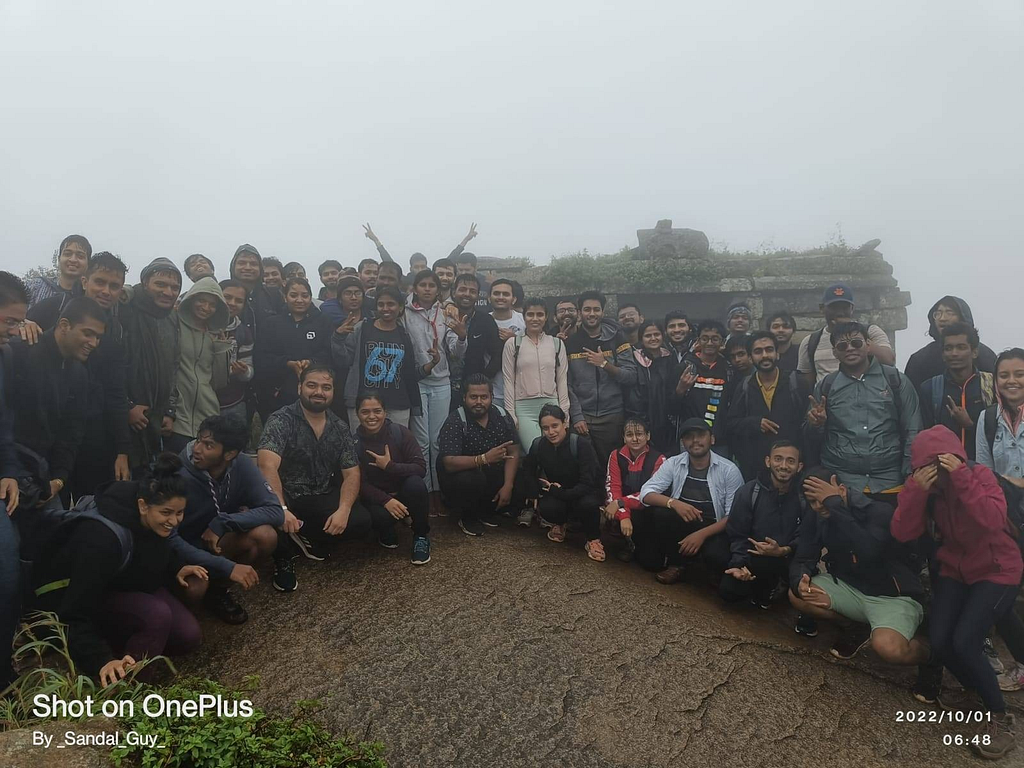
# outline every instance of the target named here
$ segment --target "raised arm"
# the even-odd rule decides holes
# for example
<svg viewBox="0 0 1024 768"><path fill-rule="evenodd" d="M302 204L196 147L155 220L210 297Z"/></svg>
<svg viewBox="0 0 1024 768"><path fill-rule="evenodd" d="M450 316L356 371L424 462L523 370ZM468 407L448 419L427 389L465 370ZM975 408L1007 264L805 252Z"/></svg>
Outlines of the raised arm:
<svg viewBox="0 0 1024 768"><path fill-rule="evenodd" d="M394 262L394 260L372 229L369 223L363 225L365 237L373 242L377 249L383 261L388 262Z"/></svg>

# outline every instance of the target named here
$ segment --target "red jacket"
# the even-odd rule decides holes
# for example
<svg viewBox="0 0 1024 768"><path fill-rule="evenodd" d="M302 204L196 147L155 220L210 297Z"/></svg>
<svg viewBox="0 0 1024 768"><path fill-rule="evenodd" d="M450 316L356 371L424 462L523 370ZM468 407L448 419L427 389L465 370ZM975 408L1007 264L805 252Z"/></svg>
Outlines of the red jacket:
<svg viewBox="0 0 1024 768"><path fill-rule="evenodd" d="M929 515L928 505L929 494L934 497L931 515L941 539L936 556L941 566L940 575L968 584L984 581L1008 585L1019 585L1024 565L1018 545L1009 531L1005 497L993 472L981 464L968 465L963 445L947 427L939 425L919 433L911 446L911 464L914 469L933 463L940 454L950 453L959 457L965 464L948 475L948 485L944 490L933 484L930 494L909 476L898 498L898 505L891 522L891 533L898 541L907 542L925 534Z"/></svg>
<svg viewBox="0 0 1024 768"><path fill-rule="evenodd" d="M650 476L644 477L642 472L645 461L653 448L649 445L635 460L631 458L629 448L624 446L609 456L606 478L606 501L619 500L621 505L616 515L616 520L629 519L632 512L639 509L643 506L639 496L639 491ZM619 454L626 459L629 473L638 484L635 488L630 487L628 478L623 477L618 459ZM658 470L665 461L664 455L657 454L653 467L652 474Z"/></svg>

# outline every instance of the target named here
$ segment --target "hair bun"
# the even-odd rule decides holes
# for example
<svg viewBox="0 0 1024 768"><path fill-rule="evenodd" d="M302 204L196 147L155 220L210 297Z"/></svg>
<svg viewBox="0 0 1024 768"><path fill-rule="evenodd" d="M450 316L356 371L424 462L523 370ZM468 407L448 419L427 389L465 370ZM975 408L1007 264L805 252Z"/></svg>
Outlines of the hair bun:
<svg viewBox="0 0 1024 768"><path fill-rule="evenodd" d="M162 452L156 456L153 463L151 472L153 479L160 480L176 475L183 465L178 455L172 452Z"/></svg>

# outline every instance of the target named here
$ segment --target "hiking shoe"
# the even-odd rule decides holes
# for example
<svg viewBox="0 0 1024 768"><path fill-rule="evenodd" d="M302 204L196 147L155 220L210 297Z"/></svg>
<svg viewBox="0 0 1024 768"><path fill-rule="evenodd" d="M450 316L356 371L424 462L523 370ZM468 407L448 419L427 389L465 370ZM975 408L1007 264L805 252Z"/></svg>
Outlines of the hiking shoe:
<svg viewBox="0 0 1024 768"><path fill-rule="evenodd" d="M669 566L656 574L656 579L659 583L667 585L678 583L683 579L684 569L679 566Z"/></svg>
<svg viewBox="0 0 1024 768"><path fill-rule="evenodd" d="M1014 663L1003 673L996 676L1001 690L1005 692L1011 692L1024 689L1024 666Z"/></svg>
<svg viewBox="0 0 1024 768"><path fill-rule="evenodd" d="M939 663L929 663L919 665L917 679L912 689L913 696L918 701L922 703L942 706L939 698L941 691L943 672L943 665Z"/></svg>
<svg viewBox="0 0 1024 768"><path fill-rule="evenodd" d="M487 512L479 514L479 520L482 525L491 528L496 528L500 526L496 515Z"/></svg>
<svg viewBox="0 0 1024 768"><path fill-rule="evenodd" d="M310 540L298 532L293 532L288 534L290 538L299 549L302 555L308 559L319 562L326 560L329 556L329 554Z"/></svg>
<svg viewBox="0 0 1024 768"><path fill-rule="evenodd" d="M523 508L519 513L517 517L517 525L528 528L532 525L534 513L533 509L529 508Z"/></svg>
<svg viewBox="0 0 1024 768"><path fill-rule="evenodd" d="M427 537L418 536L414 538L411 562L415 565L423 565L429 563L431 558L430 551L430 543Z"/></svg>
<svg viewBox="0 0 1024 768"><path fill-rule="evenodd" d="M862 624L856 624L838 637L829 652L836 658L842 660L850 660L870 642L870 628Z"/></svg>
<svg viewBox="0 0 1024 768"><path fill-rule="evenodd" d="M398 547L398 540L396 532L393 525L388 525L384 531L378 535L378 543L381 547L389 549L394 549Z"/></svg>
<svg viewBox="0 0 1024 768"><path fill-rule="evenodd" d="M797 634L810 638L817 637L818 631L816 620L811 616L800 613L799 612L794 629Z"/></svg>
<svg viewBox="0 0 1024 768"><path fill-rule="evenodd" d="M977 734L982 737L979 743L972 745L974 751L980 756L987 759L999 759L1003 757L1016 746L1015 737L1015 719L1013 714L988 712L990 720L984 723Z"/></svg>
<svg viewBox="0 0 1024 768"><path fill-rule="evenodd" d="M461 531L468 536L481 536L484 532L483 526L479 520L473 519L460 518L458 525Z"/></svg>
<svg viewBox="0 0 1024 768"><path fill-rule="evenodd" d="M983 651L987 660L994 672L998 675L1004 672L1005 668L996 651L990 638L985 638L983 647Z"/></svg>
<svg viewBox="0 0 1024 768"><path fill-rule="evenodd" d="M235 599L225 586L216 587L211 586L207 591L203 601L207 609L218 618L228 624L239 625L245 622L248 618L246 610Z"/></svg>
<svg viewBox="0 0 1024 768"><path fill-rule="evenodd" d="M295 575L294 562L291 558L283 558L274 560L274 572L273 585L276 590L283 592L292 592L296 590L297 586L297 580Z"/></svg>

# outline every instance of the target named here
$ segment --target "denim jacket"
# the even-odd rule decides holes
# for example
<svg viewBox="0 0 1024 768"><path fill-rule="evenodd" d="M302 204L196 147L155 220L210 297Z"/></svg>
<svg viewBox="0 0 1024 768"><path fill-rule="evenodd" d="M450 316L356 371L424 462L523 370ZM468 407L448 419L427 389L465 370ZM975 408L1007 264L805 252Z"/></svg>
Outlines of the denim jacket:
<svg viewBox="0 0 1024 768"><path fill-rule="evenodd" d="M732 462L711 451L711 462L707 476L708 483L715 511L716 520L720 521L729 515L736 493L744 483L740 470ZM657 471L643 486L639 494L641 501L648 493L660 493L679 499L689 472L689 453L685 452L666 460Z"/></svg>
<svg viewBox="0 0 1024 768"><path fill-rule="evenodd" d="M1011 429L1005 418L1001 404L997 411L996 430L992 448L989 447L982 425L984 412L980 415L976 436L976 461L986 466L997 474L1017 478L1024 478L1024 418L1019 421L1015 434Z"/></svg>

